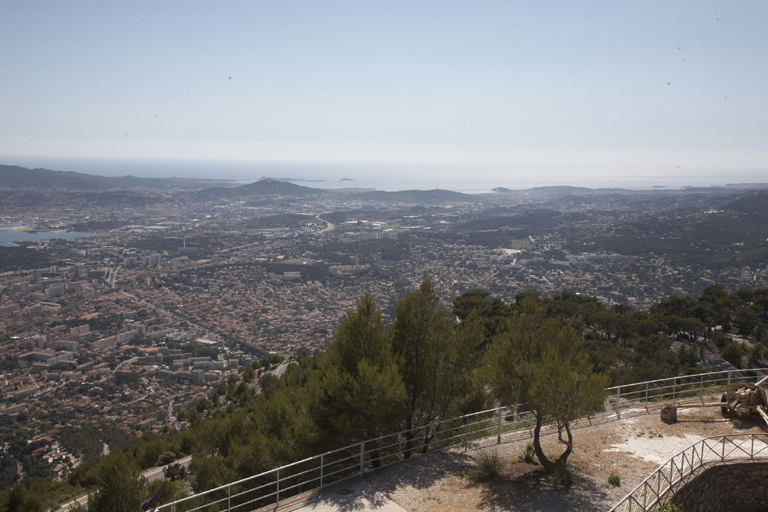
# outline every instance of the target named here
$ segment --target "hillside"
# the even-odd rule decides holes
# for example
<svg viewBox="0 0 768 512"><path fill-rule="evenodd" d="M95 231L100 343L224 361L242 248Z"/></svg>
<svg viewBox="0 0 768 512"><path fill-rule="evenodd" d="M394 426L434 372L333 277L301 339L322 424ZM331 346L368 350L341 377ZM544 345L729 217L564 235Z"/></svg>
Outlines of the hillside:
<svg viewBox="0 0 768 512"><path fill-rule="evenodd" d="M457 202L474 202L479 199L472 195L447 190L436 189L432 190L408 190L393 192L378 191L364 192L357 195L357 198L368 201L382 201L395 202L418 203Z"/></svg>
<svg viewBox="0 0 768 512"><path fill-rule="evenodd" d="M59 171L42 168L31 169L18 166L0 165L0 187L8 189L27 188L65 189L72 190L100 190L114 188L147 187L166 188L174 188L194 186L200 188L222 181L220 180L210 180L179 178L141 178L132 176L110 177L80 173L71 171Z"/></svg>
<svg viewBox="0 0 768 512"><path fill-rule="evenodd" d="M287 196L296 196L319 195L327 194L325 190L298 185L289 182L268 178L263 178L258 181L241 186L232 188L217 187L207 188L199 191L198 196L206 198L243 198Z"/></svg>

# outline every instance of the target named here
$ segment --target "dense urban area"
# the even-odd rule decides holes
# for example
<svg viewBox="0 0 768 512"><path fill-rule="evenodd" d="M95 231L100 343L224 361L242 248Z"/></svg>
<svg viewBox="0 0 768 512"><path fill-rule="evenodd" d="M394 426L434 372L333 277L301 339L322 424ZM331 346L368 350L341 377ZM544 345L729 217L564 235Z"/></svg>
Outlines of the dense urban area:
<svg viewBox="0 0 768 512"><path fill-rule="evenodd" d="M245 185L222 181L114 178L0 166L0 231L4 236L0 251L0 486L7 490L16 482L67 482L111 451L157 433L181 432L213 406L235 403L244 393L258 395L267 382L308 363L301 359L326 348L364 292L375 298L385 326L397 316L397 301L429 279L432 292L459 322L467 319L459 307L470 299L508 309L527 293L555 303L591 304L613 320L677 314L678 324L667 322L662 330L676 341L664 348L677 359L658 372L766 365L766 298L739 291L768 289L768 193L764 185L630 191L554 187L525 190L494 189L494 193L471 195L441 190L390 192L356 189L315 189L287 180L264 179ZM717 293L731 308L727 319L695 309L699 298ZM623 350L629 344L620 324L600 323L600 338ZM599 368L615 380L612 361ZM142 466L156 465L159 456L153 452ZM496 332L487 317L486 338ZM651 370L631 375L653 378Z"/></svg>

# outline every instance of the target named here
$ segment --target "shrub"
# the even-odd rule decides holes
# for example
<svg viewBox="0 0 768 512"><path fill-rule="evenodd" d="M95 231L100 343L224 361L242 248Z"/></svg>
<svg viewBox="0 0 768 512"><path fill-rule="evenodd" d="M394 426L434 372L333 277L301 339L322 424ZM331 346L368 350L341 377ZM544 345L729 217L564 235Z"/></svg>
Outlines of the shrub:
<svg viewBox="0 0 768 512"><path fill-rule="evenodd" d="M535 453L534 446L532 442L528 442L525 449L524 458L525 462L530 464L534 462L534 457Z"/></svg>
<svg viewBox="0 0 768 512"><path fill-rule="evenodd" d="M608 478L608 483L614 487L619 487L621 484L621 479L619 475L612 472Z"/></svg>
<svg viewBox="0 0 768 512"><path fill-rule="evenodd" d="M667 502L659 508L659 512L682 512L682 507L678 503L672 502Z"/></svg>
<svg viewBox="0 0 768 512"><path fill-rule="evenodd" d="M174 481L183 480L187 475L187 471L185 467L180 464L176 463L167 466L164 472L164 476L167 480Z"/></svg>
<svg viewBox="0 0 768 512"><path fill-rule="evenodd" d="M174 452L168 450L164 450L159 456L156 465L160 466L164 466L176 460L176 456Z"/></svg>
<svg viewBox="0 0 768 512"><path fill-rule="evenodd" d="M492 480L499 478L501 473L502 465L502 461L499 453L495 450L486 450L480 452L470 466L467 472L467 476L470 480L478 482Z"/></svg>
<svg viewBox="0 0 768 512"><path fill-rule="evenodd" d="M558 458L553 461L553 466L551 471L554 477L554 483L559 486L566 487L570 486L573 480L573 476L571 470L571 464Z"/></svg>

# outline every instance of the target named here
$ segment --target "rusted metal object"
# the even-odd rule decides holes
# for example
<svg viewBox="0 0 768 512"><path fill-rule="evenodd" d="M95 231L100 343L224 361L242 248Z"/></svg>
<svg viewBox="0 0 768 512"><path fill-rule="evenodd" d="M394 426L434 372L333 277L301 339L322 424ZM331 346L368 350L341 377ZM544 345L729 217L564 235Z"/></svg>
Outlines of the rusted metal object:
<svg viewBox="0 0 768 512"><path fill-rule="evenodd" d="M667 405L662 408L660 415L661 420L667 423L675 423L677 420L677 405Z"/></svg>
<svg viewBox="0 0 768 512"><path fill-rule="evenodd" d="M766 390L763 386L768 380L768 375L756 383L737 383L727 384L726 391L723 395L721 401L721 411L725 414L733 412L743 412L760 415L768 427L768 394Z"/></svg>

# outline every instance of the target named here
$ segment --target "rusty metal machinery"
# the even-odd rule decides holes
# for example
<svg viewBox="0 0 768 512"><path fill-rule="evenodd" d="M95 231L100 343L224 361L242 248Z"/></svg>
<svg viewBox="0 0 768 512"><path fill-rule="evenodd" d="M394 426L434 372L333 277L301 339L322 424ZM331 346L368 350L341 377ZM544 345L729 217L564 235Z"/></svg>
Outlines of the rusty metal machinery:
<svg viewBox="0 0 768 512"><path fill-rule="evenodd" d="M768 382L768 375L756 383L743 383L745 382L727 384L720 403L695 405L689 404L683 405L672 403L662 408L660 416L661 420L669 423L677 421L677 408L720 407L723 415L734 413L747 413L760 415L768 428L768 391L762 386Z"/></svg>
<svg viewBox="0 0 768 512"><path fill-rule="evenodd" d="M754 384L750 383L734 383L726 385L726 391L723 395L721 401L721 411L725 414L732 412L758 413L768 425L768 396L764 387L762 387L768 380L768 375L758 382Z"/></svg>

